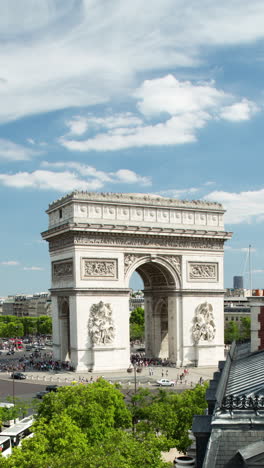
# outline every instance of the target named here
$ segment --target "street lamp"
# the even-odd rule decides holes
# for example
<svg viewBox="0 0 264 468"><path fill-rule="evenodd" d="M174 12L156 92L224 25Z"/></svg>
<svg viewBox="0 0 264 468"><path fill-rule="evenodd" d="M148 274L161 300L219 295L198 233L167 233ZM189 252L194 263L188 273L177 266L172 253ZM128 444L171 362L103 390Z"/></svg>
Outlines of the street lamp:
<svg viewBox="0 0 264 468"><path fill-rule="evenodd" d="M14 371L14 366L12 367L13 371L12 376L13 377L12 382L13 380L12 387L12 394L13 404L15 404L15 386Z"/></svg>
<svg viewBox="0 0 264 468"><path fill-rule="evenodd" d="M137 367L136 363L133 364L134 372L134 394L136 394L137 390Z"/></svg>

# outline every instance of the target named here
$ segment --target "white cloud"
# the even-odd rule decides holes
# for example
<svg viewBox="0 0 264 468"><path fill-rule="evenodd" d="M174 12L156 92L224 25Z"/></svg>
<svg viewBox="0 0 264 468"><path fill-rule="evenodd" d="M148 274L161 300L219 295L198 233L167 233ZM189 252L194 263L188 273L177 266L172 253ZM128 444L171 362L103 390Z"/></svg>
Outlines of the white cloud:
<svg viewBox="0 0 264 468"><path fill-rule="evenodd" d="M27 141L29 144L34 145L36 144L35 140L31 138L28 138Z"/></svg>
<svg viewBox="0 0 264 468"><path fill-rule="evenodd" d="M40 154L40 152L39 151L35 151L22 145L17 144L9 140L3 139L0 138L0 159L6 159L10 161L26 160L30 159L34 156Z"/></svg>
<svg viewBox="0 0 264 468"><path fill-rule="evenodd" d="M10 0L0 4L0 25L2 44L0 52L1 74L0 99L0 121L7 121L27 115L72 107L82 107L109 101L116 96L125 96L137 86L138 77L150 70L159 71L196 65L205 57L209 46L219 47L231 45L249 44L264 38L263 20L264 8L263 0L224 0L220 2L204 0L191 0L187 3L180 0L149 0L143 3L139 0L131 2L111 2L104 0L65 0L61 3L50 0Z"/></svg>
<svg viewBox="0 0 264 468"><path fill-rule="evenodd" d="M165 112L170 115L178 115L191 114L199 112L207 112L208 110L217 108L220 104L228 99L229 95L215 88L214 83L210 83L194 84L189 81L179 81L173 75L169 75L157 79L144 81L141 87L135 92L135 96L139 99L138 107L141 112L146 115L153 115Z"/></svg>
<svg viewBox="0 0 264 468"><path fill-rule="evenodd" d="M114 178L123 183L132 184L138 184L142 185L147 186L151 185L151 181L149 177L143 177L137 174L133 171L126 169L120 169L115 173L111 173Z"/></svg>
<svg viewBox="0 0 264 468"><path fill-rule="evenodd" d="M67 192L75 190L83 190L85 191L101 189L106 183L121 184L119 183L128 184L142 185L144 186L151 185L151 178L137 174L133 170L121 169L116 172L111 172L107 173L102 171L97 171L94 167L74 162L59 162L55 163L43 162L42 166L54 170L38 170L31 172L20 172L13 174L0 174L0 183L5 186L17 188L27 188L45 190L53 190L61 192Z"/></svg>
<svg viewBox="0 0 264 468"><path fill-rule="evenodd" d="M28 267L24 267L23 270L28 271L43 271L44 269L44 268L36 266L32 266Z"/></svg>
<svg viewBox="0 0 264 468"><path fill-rule="evenodd" d="M78 116L77 116L72 119L73 120L66 121L66 126L69 128L70 134L77 135L83 135L86 131L88 127L88 122L86 118Z"/></svg>
<svg viewBox="0 0 264 468"><path fill-rule="evenodd" d="M105 117L97 117L90 115L86 116L74 116L72 119L65 122L66 125L69 129L69 135L83 135L89 129L98 129L103 128L112 129L125 127L132 127L140 125L143 123L141 119L130 112L126 112L128 113L115 114Z"/></svg>
<svg viewBox="0 0 264 468"><path fill-rule="evenodd" d="M19 188L29 188L45 190L55 190L60 192L64 192L76 190L96 190L102 188L103 184L98 180L95 179L90 181L83 179L68 171L60 172L56 172L41 170L37 170L31 173L27 172L20 172L13 174L0 174L0 182L5 186Z"/></svg>
<svg viewBox="0 0 264 468"><path fill-rule="evenodd" d="M235 122L249 120L254 114L260 110L257 105L253 102L246 99L242 99L241 102L238 102L229 106L222 108L221 112L220 113L220 117L226 120L233 121Z"/></svg>
<svg viewBox="0 0 264 468"><path fill-rule="evenodd" d="M211 201L216 201L221 202L226 210L225 218L225 222L230 224L249 223L256 221L263 221L264 217L264 189L253 191L249 191L237 193L231 192L218 191L214 191L206 195L205 199Z"/></svg>
<svg viewBox="0 0 264 468"><path fill-rule="evenodd" d="M20 263L17 261L10 260L8 261L3 261L2 260L1 265L10 266L18 266Z"/></svg>
<svg viewBox="0 0 264 468"><path fill-rule="evenodd" d="M140 88L136 91L135 96L138 100L138 109L145 117L144 121L136 115L131 113L102 117L87 117L85 125L83 126L83 116L80 122L82 128L88 131L90 126L94 126L98 133L94 135L94 131L84 139L72 139L72 127L69 135L65 135L59 139L60 144L70 150L83 152L92 151L111 151L125 149L132 147L168 145L174 145L195 142L197 131L205 126L211 119L228 118L232 111L235 119L235 112L240 115L240 120L245 120L254 114L253 109L258 108L253 103L245 99L239 103L235 103L235 97L217 89L213 83L192 83L188 81L180 81L170 74L162 78L144 81ZM159 122L149 123L149 117L159 118ZM79 122L78 117L67 123L69 124ZM236 104L240 110L235 110ZM234 103L227 107L229 103ZM234 109L230 110L233 105Z"/></svg>
<svg viewBox="0 0 264 468"><path fill-rule="evenodd" d="M198 192L200 190L199 188L191 187L192 188L180 189L172 189L159 192L162 195L166 197L179 198L185 197L193 194Z"/></svg>
<svg viewBox="0 0 264 468"><path fill-rule="evenodd" d="M229 245L226 245L225 243L224 249L229 251L230 252L239 253L243 252L248 253L249 251L249 247L244 247L236 248ZM256 249L255 248L251 248L251 253L255 253L256 251Z"/></svg>

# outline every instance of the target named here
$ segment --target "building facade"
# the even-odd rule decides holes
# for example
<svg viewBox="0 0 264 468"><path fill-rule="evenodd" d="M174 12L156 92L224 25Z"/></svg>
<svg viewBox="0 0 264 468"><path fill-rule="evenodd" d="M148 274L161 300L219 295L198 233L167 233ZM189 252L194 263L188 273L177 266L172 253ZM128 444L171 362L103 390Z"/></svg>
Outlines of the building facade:
<svg viewBox="0 0 264 468"><path fill-rule="evenodd" d="M19 317L29 316L32 317L37 317L43 315L51 315L51 298L49 293L46 292L32 295L21 295L9 296L3 301L2 308L2 315L13 315Z"/></svg>

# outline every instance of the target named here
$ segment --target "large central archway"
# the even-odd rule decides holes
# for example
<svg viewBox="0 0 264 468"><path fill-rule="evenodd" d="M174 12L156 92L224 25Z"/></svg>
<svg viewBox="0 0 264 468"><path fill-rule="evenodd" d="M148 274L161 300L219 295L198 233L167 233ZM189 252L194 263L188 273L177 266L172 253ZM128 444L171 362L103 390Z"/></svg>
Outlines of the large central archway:
<svg viewBox="0 0 264 468"><path fill-rule="evenodd" d="M52 297L54 354L57 359L64 359L68 356L77 370L92 369L102 371L127 368L130 360L129 319L129 281L133 272L137 271L144 283L146 326L146 352L148 356L166 358L178 365L194 364L203 365L216 365L224 356L223 321L223 243L232 235L224 231L223 220L224 210L220 204L195 201L189 202L138 194L102 194L78 192L69 195L51 204L48 210L50 228L42 234L49 244L52 267ZM62 306L63 298L67 298L67 306Z"/></svg>
<svg viewBox="0 0 264 468"><path fill-rule="evenodd" d="M135 270L142 279L144 286L145 333L145 344L146 356L152 358L159 358L166 359L175 363L177 362L177 346L175 336L175 317L176 311L169 310L170 305L175 306L174 302L175 292L181 289L178 274L173 269L169 262L160 257L150 258L152 257L140 257L127 272L128 281Z"/></svg>

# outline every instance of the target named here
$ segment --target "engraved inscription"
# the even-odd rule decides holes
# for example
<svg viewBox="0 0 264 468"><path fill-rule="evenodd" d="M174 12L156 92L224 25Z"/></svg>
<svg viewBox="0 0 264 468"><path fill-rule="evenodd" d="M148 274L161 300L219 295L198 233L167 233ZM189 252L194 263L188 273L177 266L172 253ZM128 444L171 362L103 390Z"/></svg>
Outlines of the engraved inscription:
<svg viewBox="0 0 264 468"><path fill-rule="evenodd" d="M52 265L52 274L53 280L58 280L66 278L72 278L73 276L73 263L72 259L67 261L53 262Z"/></svg>
<svg viewBox="0 0 264 468"><path fill-rule="evenodd" d="M100 279L117 280L117 259L102 259L82 258L82 279Z"/></svg>
<svg viewBox="0 0 264 468"><path fill-rule="evenodd" d="M201 263L199 262L195 263L190 262L188 265L188 279L192 281L217 281L218 279L218 264L216 263Z"/></svg>

